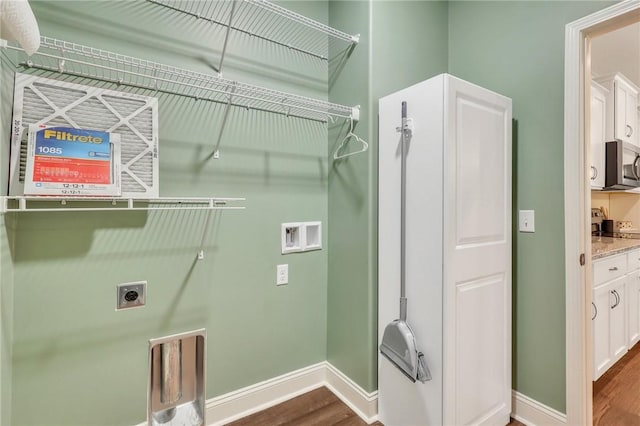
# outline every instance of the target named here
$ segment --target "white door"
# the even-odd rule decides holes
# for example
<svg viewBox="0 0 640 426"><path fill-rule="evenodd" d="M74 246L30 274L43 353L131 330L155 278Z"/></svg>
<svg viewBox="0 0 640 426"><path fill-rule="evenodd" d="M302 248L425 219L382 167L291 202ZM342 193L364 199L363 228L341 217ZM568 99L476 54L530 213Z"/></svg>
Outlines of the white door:
<svg viewBox="0 0 640 426"><path fill-rule="evenodd" d="M614 120L615 137L629 143L633 143L638 145L637 124L637 93L628 85L623 80L616 79L614 84L615 88L615 93L614 97L615 101Z"/></svg>
<svg viewBox="0 0 640 426"><path fill-rule="evenodd" d="M606 115L606 89L592 81L591 90L590 138L591 148L591 171L590 179L592 188L602 189L605 184L605 149L606 135L605 131Z"/></svg>
<svg viewBox="0 0 640 426"><path fill-rule="evenodd" d="M640 271L635 271L627 275L626 301L627 317L627 323L628 343L629 349L640 340L640 314L639 310L640 296Z"/></svg>
<svg viewBox="0 0 640 426"><path fill-rule="evenodd" d="M509 423L511 408L511 239L511 164L512 116L510 99L450 76L445 80L444 211L444 299L445 313L444 356L445 362L443 395L445 399L444 424L451 425L486 424L496 425Z"/></svg>
<svg viewBox="0 0 640 426"><path fill-rule="evenodd" d="M612 362L616 362L620 358L627 352L628 346L628 337L626 329L626 311L625 307L626 301L626 276L615 280L610 285L610 351Z"/></svg>
<svg viewBox="0 0 640 426"><path fill-rule="evenodd" d="M594 358L593 361L594 375L593 380L597 380L611 365L609 336L610 332L610 297L611 293L609 284L605 284L593 290L593 311L592 315L593 349Z"/></svg>
<svg viewBox="0 0 640 426"><path fill-rule="evenodd" d="M632 89L629 89L626 94L627 98L626 103L625 122L626 120L625 131L625 135L629 138L630 142L636 145L640 145L640 140L638 132L638 113L637 109L638 101L638 96L637 92Z"/></svg>

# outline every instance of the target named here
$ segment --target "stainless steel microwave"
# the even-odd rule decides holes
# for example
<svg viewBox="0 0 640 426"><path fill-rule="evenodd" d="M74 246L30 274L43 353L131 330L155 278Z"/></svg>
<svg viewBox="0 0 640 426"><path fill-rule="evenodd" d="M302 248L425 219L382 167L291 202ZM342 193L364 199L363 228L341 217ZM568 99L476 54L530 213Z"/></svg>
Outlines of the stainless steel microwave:
<svg viewBox="0 0 640 426"><path fill-rule="evenodd" d="M640 187L640 147L618 140L605 143L605 190L617 189L622 190Z"/></svg>

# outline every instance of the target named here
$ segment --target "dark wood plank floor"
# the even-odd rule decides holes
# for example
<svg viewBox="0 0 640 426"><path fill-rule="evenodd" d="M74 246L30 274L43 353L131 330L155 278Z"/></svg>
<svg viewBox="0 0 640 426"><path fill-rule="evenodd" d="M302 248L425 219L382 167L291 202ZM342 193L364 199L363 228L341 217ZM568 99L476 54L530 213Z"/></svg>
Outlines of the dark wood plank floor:
<svg viewBox="0 0 640 426"><path fill-rule="evenodd" d="M365 422L361 419L326 387L322 387L312 391L229 424L228 426L253 426L257 425L266 426L310 426L314 425L321 426L337 425L342 426L366 426ZM382 426L378 421L375 425Z"/></svg>
<svg viewBox="0 0 640 426"><path fill-rule="evenodd" d="M593 385L593 424L597 426L633 426L640 425L640 344L636 344L626 355L599 378Z"/></svg>
<svg viewBox="0 0 640 426"><path fill-rule="evenodd" d="M314 426L366 426L365 422L361 419L326 387L322 387L262 411L228 424L227 426ZM508 426L526 426L517 421L513 420ZM379 422L374 422L374 426L384 426Z"/></svg>

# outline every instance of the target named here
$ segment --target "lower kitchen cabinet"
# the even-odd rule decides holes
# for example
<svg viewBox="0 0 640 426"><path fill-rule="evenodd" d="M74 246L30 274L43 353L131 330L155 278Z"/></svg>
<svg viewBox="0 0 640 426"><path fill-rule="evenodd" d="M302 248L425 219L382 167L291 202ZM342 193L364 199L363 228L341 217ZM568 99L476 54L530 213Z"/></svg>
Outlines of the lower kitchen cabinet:
<svg viewBox="0 0 640 426"><path fill-rule="evenodd" d="M610 354L609 336L610 332L610 291L608 286L604 285L599 287L593 291L592 306L593 304L592 327L593 337L592 341L593 347L593 364L594 368L593 379L596 380L609 368L612 363L612 358Z"/></svg>
<svg viewBox="0 0 640 426"><path fill-rule="evenodd" d="M626 302L625 293L627 276L624 276L594 288L592 301L594 309L593 322L594 381L598 378L612 365L625 354L628 349L628 339L626 323L625 306Z"/></svg>
<svg viewBox="0 0 640 426"><path fill-rule="evenodd" d="M640 270L637 270L627 275L626 288L627 312L627 328L629 347L630 348L636 344L640 339Z"/></svg>
<svg viewBox="0 0 640 426"><path fill-rule="evenodd" d="M627 277L622 279L616 280L609 285L610 291L610 350L612 358L613 364L626 353L629 347L629 343L626 324L626 285Z"/></svg>
<svg viewBox="0 0 640 426"><path fill-rule="evenodd" d="M640 250L636 249L623 254L604 257L593 262L592 290L593 380L596 380L640 340Z"/></svg>

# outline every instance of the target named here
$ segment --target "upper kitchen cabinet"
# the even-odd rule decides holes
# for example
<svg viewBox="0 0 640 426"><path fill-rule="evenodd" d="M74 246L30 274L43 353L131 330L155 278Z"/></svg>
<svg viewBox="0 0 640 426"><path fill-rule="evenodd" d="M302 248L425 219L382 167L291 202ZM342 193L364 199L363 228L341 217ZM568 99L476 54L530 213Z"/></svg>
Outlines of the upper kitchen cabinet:
<svg viewBox="0 0 640 426"><path fill-rule="evenodd" d="M605 184L605 143L607 139L605 130L606 118L606 109L607 103L606 98L609 91L597 83L593 81L591 85L590 120L591 162L590 173L591 189L602 189Z"/></svg>
<svg viewBox="0 0 640 426"><path fill-rule="evenodd" d="M607 97L606 132L606 136L607 140L617 139L640 146L640 140L638 136L638 95L640 91L636 85L621 73L618 73L595 80L609 90Z"/></svg>

